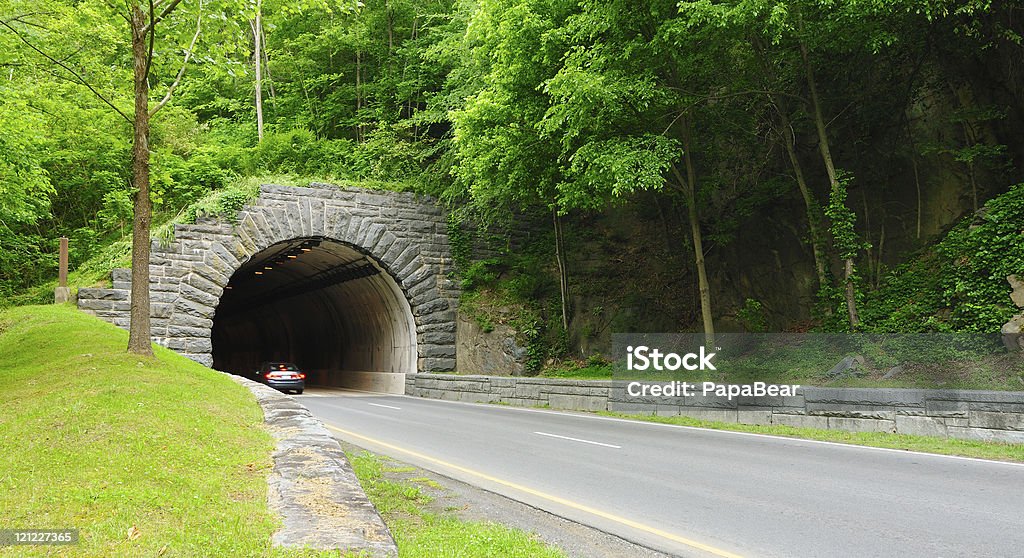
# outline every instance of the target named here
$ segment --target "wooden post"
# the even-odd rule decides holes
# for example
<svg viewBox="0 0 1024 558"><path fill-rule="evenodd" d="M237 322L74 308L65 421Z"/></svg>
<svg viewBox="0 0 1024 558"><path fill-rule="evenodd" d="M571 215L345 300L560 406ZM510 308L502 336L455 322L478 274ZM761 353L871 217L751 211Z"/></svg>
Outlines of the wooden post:
<svg viewBox="0 0 1024 558"><path fill-rule="evenodd" d="M55 303L64 303L70 301L70 289L67 285L68 267L68 237L60 237L59 260L59 280L58 285L55 290Z"/></svg>

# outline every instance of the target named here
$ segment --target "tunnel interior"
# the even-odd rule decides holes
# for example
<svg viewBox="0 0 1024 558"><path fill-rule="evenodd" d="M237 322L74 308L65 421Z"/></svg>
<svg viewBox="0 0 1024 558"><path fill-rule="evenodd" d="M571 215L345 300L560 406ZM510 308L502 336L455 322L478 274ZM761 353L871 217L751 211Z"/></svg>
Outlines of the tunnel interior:
<svg viewBox="0 0 1024 558"><path fill-rule="evenodd" d="M404 374L416 371L416 344L415 325L408 301L396 282L376 260L351 245L323 238L314 237L293 239L273 245L254 256L236 270L225 289L215 313L212 334L214 368L248 377L264 361L292 361L307 373L307 385L343 386L380 391L397 391L396 382L404 382Z"/></svg>

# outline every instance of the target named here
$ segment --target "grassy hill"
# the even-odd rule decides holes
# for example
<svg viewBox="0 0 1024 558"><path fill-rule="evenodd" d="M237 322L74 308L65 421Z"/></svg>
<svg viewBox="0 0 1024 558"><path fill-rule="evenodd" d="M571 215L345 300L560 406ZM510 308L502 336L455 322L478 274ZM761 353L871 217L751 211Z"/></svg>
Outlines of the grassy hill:
<svg viewBox="0 0 1024 558"><path fill-rule="evenodd" d="M61 547L34 546L0 547L0 556L44 555L55 550L67 556L290 556L319 554L271 549L270 537L277 524L266 503L266 479L271 463L272 439L261 427L262 415L249 392L226 376L158 347L154 359L125 354L128 333L65 306L25 306L0 312L0 389L4 393L0 419L0 528L79 528L81 535L78 545Z"/></svg>

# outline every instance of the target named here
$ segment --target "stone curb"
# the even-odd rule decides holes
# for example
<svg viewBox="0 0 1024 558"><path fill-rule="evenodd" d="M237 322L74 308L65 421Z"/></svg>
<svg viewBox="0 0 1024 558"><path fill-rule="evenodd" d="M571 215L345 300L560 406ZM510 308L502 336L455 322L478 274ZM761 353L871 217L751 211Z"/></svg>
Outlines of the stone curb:
<svg viewBox="0 0 1024 558"><path fill-rule="evenodd" d="M360 556L396 558L397 548L388 528L365 494L339 444L330 434L324 425L303 406L274 389L251 380L228 374L232 379L248 388L255 396L263 411L265 423L276 442L273 458L273 469L268 479L268 502L271 510L280 517L283 525L272 537L273 546L285 547L307 547L319 550L338 550L356 553Z"/></svg>

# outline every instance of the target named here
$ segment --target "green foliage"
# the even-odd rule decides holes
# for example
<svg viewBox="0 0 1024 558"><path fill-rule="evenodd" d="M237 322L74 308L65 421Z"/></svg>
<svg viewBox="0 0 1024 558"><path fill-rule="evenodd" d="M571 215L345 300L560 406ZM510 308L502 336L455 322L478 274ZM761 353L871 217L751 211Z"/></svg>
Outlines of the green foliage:
<svg viewBox="0 0 1024 558"><path fill-rule="evenodd" d="M661 219L666 238L629 239L636 245L664 244L687 256L679 223L688 218L682 146L686 137L698 185L692 198L713 282L735 270L713 269L734 239L755 236L759 217L790 212L795 191L781 124L784 115L811 193L807 214L777 219L798 238L807 239L806 219L821 220L816 207L825 207L833 238L824 259L863 259L863 238L877 239L881 221L893 239L893 223L909 221L909 161L920 164L924 214L928 215L935 177L968 173L960 190L989 196L1020 177L1013 160L1023 144L1013 135L1021 120L1008 101L1022 92L1012 72L1021 41L1011 6L984 1L737 1L513 0L352 3L333 0L263 0L265 138L256 139L251 21L257 3L237 0L206 0L197 53L172 100L151 122L152 190L156 222L191 222L203 215L231 217L257 193L259 181L304 184L277 175L432 193L454 209L448 232L459 281L487 309L508 304L517 318L481 311L485 327L517 322L535 365L558 355L568 343L558 321L556 269L550 247L474 263L471 256L490 230L515 225L522 214L567 214L567 228L618 203L658 204L639 219ZM71 267L86 266L85 282L98 281L100 267L124 261L131 209L131 126L88 90L4 28L0 32L0 230L0 298L45 300L43 285L55 275L57 237L72 237ZM890 274L879 293L857 293L861 316L871 329L992 331L1009 313L1003 275L1021 272L1012 209L997 204L972 225L958 226L938 248ZM28 14L12 24L27 40L68 63L118 108L130 112L132 91L120 2L0 0L0 20ZM183 2L161 25L151 77L154 101L166 93L192 36L200 2ZM806 75L814 70L830 139L858 188L847 200L848 177L830 193L820 167ZM824 284L816 310L825 329L844 329L843 291ZM611 328L643 329L653 318L643 310L610 317ZM762 328L763 312L748 301L740 316L753 330ZM689 328L692 315L682 311L657 323L662 328ZM569 275L588 258L569 237ZM635 293L638 308L653 306L657 296ZM903 255L885 254L886 265Z"/></svg>
<svg viewBox="0 0 1024 558"><path fill-rule="evenodd" d="M848 208L847 199L850 178L848 174L838 171L837 182L831 189L828 203L824 211L829 220L833 246L840 259L856 259L861 251L867 247L856 231L856 214Z"/></svg>
<svg viewBox="0 0 1024 558"><path fill-rule="evenodd" d="M470 291L493 285L497 280L500 272L499 268L500 264L499 260L495 258L489 258L489 259L474 261L460 272L461 282L461 286L463 290Z"/></svg>
<svg viewBox="0 0 1024 558"><path fill-rule="evenodd" d="M1024 187L1022 183L1011 188L1009 192L991 200L977 215L966 218L957 225L934 247L910 262L895 269L880 290L867 295L862 317L868 327L878 331L953 331L995 333L1015 312L1010 299L1006 276L1024 273Z"/></svg>
<svg viewBox="0 0 1024 558"><path fill-rule="evenodd" d="M744 305L737 313L737 318L744 327L746 331L754 333L762 333L768 331L767 317L761 302L755 299L747 298L744 303Z"/></svg>

